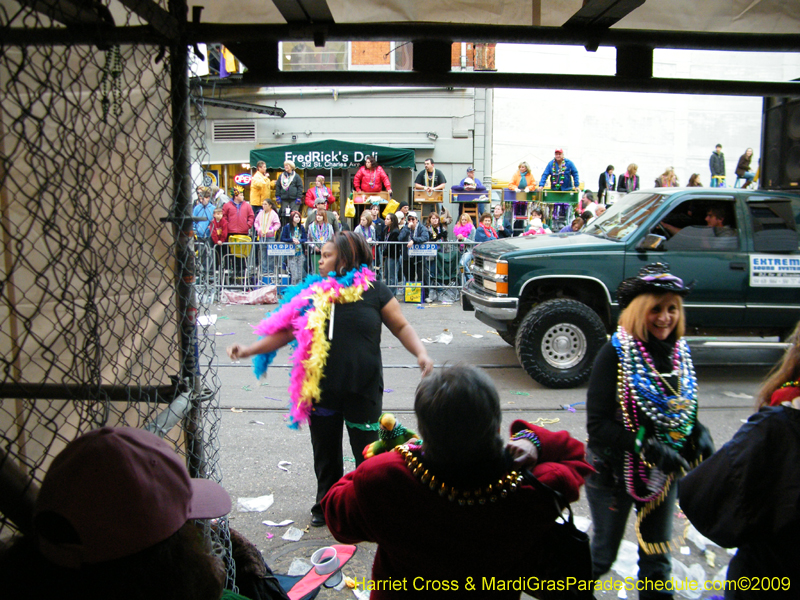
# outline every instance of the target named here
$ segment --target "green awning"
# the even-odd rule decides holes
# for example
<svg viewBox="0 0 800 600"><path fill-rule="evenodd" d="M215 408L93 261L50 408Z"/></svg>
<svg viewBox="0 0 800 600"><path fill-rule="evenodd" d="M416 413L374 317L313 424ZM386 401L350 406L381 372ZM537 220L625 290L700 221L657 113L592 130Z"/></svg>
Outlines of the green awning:
<svg viewBox="0 0 800 600"><path fill-rule="evenodd" d="M379 165L385 168L402 168L415 169L415 150L348 142L336 140L323 140L316 142L302 143L251 150L250 155L250 163L253 167L260 161L264 161L269 169L283 169L283 165L286 160L293 161L297 169L332 169L357 168L367 155L373 155Z"/></svg>

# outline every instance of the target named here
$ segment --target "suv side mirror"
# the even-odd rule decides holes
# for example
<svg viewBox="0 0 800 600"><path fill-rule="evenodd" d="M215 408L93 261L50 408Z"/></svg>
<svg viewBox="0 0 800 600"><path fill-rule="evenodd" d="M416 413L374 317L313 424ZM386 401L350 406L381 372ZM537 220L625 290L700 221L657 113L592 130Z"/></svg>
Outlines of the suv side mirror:
<svg viewBox="0 0 800 600"><path fill-rule="evenodd" d="M641 252L649 250L652 251L656 251L663 250L666 239L664 236L650 233L636 245L636 250Z"/></svg>

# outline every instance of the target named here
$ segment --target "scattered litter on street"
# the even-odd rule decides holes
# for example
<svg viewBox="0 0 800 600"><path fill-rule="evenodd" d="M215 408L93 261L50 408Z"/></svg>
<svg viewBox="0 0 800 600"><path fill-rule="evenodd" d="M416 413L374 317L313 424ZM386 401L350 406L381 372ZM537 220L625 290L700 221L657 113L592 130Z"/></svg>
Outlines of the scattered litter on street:
<svg viewBox="0 0 800 600"><path fill-rule="evenodd" d="M680 553L683 555L690 555L691 553L691 549L687 546L681 546L680 549Z"/></svg>
<svg viewBox="0 0 800 600"><path fill-rule="evenodd" d="M289 527L288 531L280 538L287 541L299 541L303 537L304 533L303 531L295 527Z"/></svg>
<svg viewBox="0 0 800 600"><path fill-rule="evenodd" d="M287 519L280 522L276 522L269 520L262 521L262 524L269 526L276 527L283 527L291 524L295 522L292 520Z"/></svg>
<svg viewBox="0 0 800 600"><path fill-rule="evenodd" d="M462 331L462 333L468 336L475 338L480 338L485 337L481 334L472 334L466 331Z"/></svg>
<svg viewBox="0 0 800 600"><path fill-rule="evenodd" d="M287 472L289 471L288 467L291 466L292 463L288 461L280 461L277 466L280 469Z"/></svg>
<svg viewBox="0 0 800 600"><path fill-rule="evenodd" d="M304 559L300 558L294 558L291 563L288 571L286 575L293 576L302 576L309 572L312 568L312 564Z"/></svg>
<svg viewBox="0 0 800 600"><path fill-rule="evenodd" d="M498 336L500 335L497 331L491 330L487 330L487 333L490 333Z"/></svg>
<svg viewBox="0 0 800 600"><path fill-rule="evenodd" d="M242 388L243 391L252 391L252 389L249 384L245 384Z"/></svg>
<svg viewBox="0 0 800 600"><path fill-rule="evenodd" d="M243 410L238 408L233 407L229 410L234 413L241 413L245 412Z"/></svg>
<svg viewBox="0 0 800 600"><path fill-rule="evenodd" d="M526 396L530 396L530 394L529 392L513 390L510 390L510 393L515 395Z"/></svg>
<svg viewBox="0 0 800 600"><path fill-rule="evenodd" d="M453 335L446 328L444 331L433 339L429 338L425 338L420 341L427 343L438 343L449 344L453 339Z"/></svg>
<svg viewBox="0 0 800 600"><path fill-rule="evenodd" d="M574 523L577 529L584 532L588 531L592 523L591 519L582 516L574 515Z"/></svg>
<svg viewBox="0 0 800 600"><path fill-rule="evenodd" d="M685 582L683 588L679 590L679 594L692 600L696 600L701 597L704 584L706 580L705 573L703 566L699 564L685 565L674 556L671 557L672 569L672 576L675 581L680 581Z"/></svg>
<svg viewBox="0 0 800 600"><path fill-rule="evenodd" d="M530 423L535 424L533 425L543 426L552 424L556 424L560 422L560 418L548 418L540 417Z"/></svg>
<svg viewBox="0 0 800 600"><path fill-rule="evenodd" d="M274 499L273 495L265 495L265 496L249 498L241 497L237 499L237 512L262 512L271 507L274 502Z"/></svg>
<svg viewBox="0 0 800 600"><path fill-rule="evenodd" d="M267 532L266 534L266 538L268 539L272 539L274 536L274 534Z"/></svg>
<svg viewBox="0 0 800 600"><path fill-rule="evenodd" d="M570 412L576 412L576 411L574 407L585 403L584 401L580 401L575 403L562 405L561 404L560 409L569 411Z"/></svg>
<svg viewBox="0 0 800 600"><path fill-rule="evenodd" d="M705 559L708 566L712 568L715 568L715 562L716 558L714 553L711 549L707 549L704 554L705 554Z"/></svg>
<svg viewBox="0 0 800 600"><path fill-rule="evenodd" d="M205 328L215 324L217 317L216 313L209 315L201 315L197 317L196 321L198 325Z"/></svg>
<svg viewBox="0 0 800 600"><path fill-rule="evenodd" d="M251 420L250 422L249 420L249 424L265 425L264 424L264 423L260 421L255 420Z"/></svg>
<svg viewBox="0 0 800 600"><path fill-rule="evenodd" d="M391 393L395 391L392 389L384 389L384 393Z"/></svg>
<svg viewBox="0 0 800 600"><path fill-rule="evenodd" d="M269 397L265 396L264 398L270 400L280 402L284 402L284 400L277 398Z"/></svg>
<svg viewBox="0 0 800 600"><path fill-rule="evenodd" d="M235 332L224 333L220 332L215 332L214 336L222 336L235 335Z"/></svg>
<svg viewBox="0 0 800 600"><path fill-rule="evenodd" d="M733 398L748 399L753 399L753 397L754 396L743 393L739 393L727 391L726 391L722 393L724 394L723 395Z"/></svg>

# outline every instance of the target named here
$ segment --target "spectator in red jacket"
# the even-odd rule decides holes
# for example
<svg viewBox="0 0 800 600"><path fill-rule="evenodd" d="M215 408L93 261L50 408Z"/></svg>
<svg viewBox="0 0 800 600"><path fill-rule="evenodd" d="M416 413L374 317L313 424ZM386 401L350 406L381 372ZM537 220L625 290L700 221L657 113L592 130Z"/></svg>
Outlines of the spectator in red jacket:
<svg viewBox="0 0 800 600"><path fill-rule="evenodd" d="M547 536L554 523L553 499L521 481L518 472L527 466L540 481L562 493L568 501L576 501L585 476L592 470L584 460L584 446L565 431L555 432L518 420L511 425L513 438L506 453L500 433L501 413L498 394L489 376L472 367L458 366L435 372L423 379L416 391L415 409L422 446L410 445L369 458L333 486L322 501L327 524L334 538L344 543L377 542L371 581L410 580L405 592L379 588L371 592L372 600L407 597L412 590L410 574L418 581L456 582L450 590L464 590L469 581L481 581L482 575L505 581L529 577L548 552ZM510 590L492 597L520 598L520 591ZM476 536L475 523L491 524Z"/></svg>
<svg viewBox="0 0 800 600"><path fill-rule="evenodd" d="M215 209L213 213L213 220L210 226L211 232L211 239L215 250L216 262L216 269L221 266L223 257L225 253L224 251L228 236L228 230L227 221L223 215L223 210L221 207Z"/></svg>
<svg viewBox="0 0 800 600"><path fill-rule="evenodd" d="M244 202L243 188L237 186L233 191L233 201L223 205L223 212L228 224L228 235L249 235L251 229L254 223L255 217L252 208L249 204Z"/></svg>
<svg viewBox="0 0 800 600"><path fill-rule="evenodd" d="M392 192L391 184L387 175L383 168L379 166L373 156L367 156L364 160L364 165L360 167L355 176L354 181L354 187L357 193L376 193L385 188L391 196Z"/></svg>
<svg viewBox="0 0 800 600"><path fill-rule="evenodd" d="M315 185L309 188L306 192L304 200L306 206L310 209L314 209L317 199L321 199L325 201L325 210L327 210L334 200L331 188L325 185L325 177L319 174L316 178Z"/></svg>

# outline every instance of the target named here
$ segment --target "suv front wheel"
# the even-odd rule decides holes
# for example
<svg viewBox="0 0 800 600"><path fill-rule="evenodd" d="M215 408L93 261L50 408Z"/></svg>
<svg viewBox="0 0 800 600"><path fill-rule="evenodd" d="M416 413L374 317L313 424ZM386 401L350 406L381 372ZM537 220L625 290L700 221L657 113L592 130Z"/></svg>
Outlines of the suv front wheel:
<svg viewBox="0 0 800 600"><path fill-rule="evenodd" d="M524 318L517 332L515 348L519 361L528 374L538 383L551 388L571 388L579 385L588 379L594 359L601 346L607 341L606 330L599 316L588 306L578 301L569 299L553 299L534 306Z"/></svg>

